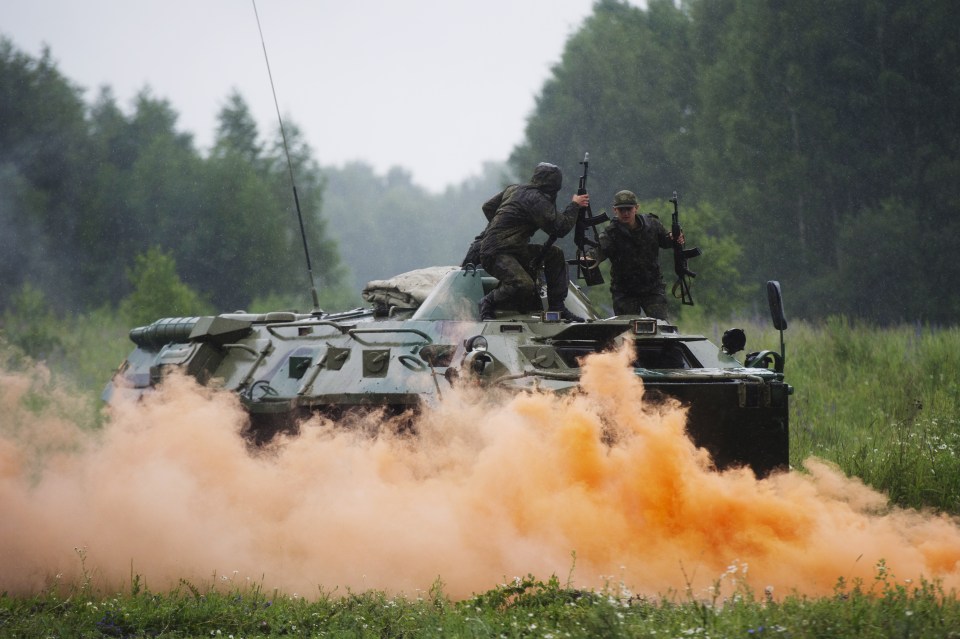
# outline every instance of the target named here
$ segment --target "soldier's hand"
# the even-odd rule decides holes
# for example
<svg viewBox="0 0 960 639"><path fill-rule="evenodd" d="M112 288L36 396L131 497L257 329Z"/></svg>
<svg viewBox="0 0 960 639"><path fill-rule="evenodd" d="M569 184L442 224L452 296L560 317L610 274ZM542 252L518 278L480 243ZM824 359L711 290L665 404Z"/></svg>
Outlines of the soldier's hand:
<svg viewBox="0 0 960 639"><path fill-rule="evenodd" d="M591 269L598 265L598 262L595 254L591 252L587 252L579 256L579 263L581 267Z"/></svg>
<svg viewBox="0 0 960 639"><path fill-rule="evenodd" d="M584 208L589 206L589 194L574 194L572 197L572 201L576 203L580 208Z"/></svg>

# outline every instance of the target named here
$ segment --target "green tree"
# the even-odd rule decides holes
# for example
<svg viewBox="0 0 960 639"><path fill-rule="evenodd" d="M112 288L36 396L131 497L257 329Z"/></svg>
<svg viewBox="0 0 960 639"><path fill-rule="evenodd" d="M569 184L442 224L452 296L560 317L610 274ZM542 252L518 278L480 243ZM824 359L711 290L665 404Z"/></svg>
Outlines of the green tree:
<svg viewBox="0 0 960 639"><path fill-rule="evenodd" d="M243 309L254 295L269 292L273 284L289 275L278 266L286 261L282 227L277 224L281 211L266 180L238 154L221 158L209 158L204 168L199 207L195 210L196 228L184 245L183 269L200 288L208 293L215 307L222 310Z"/></svg>
<svg viewBox="0 0 960 639"><path fill-rule="evenodd" d="M118 107L111 91L105 86L86 116L78 91L60 76L47 51L39 61L17 52L7 40L0 41L0 200L0 272L11 286L0 288L0 305L7 304L16 285L29 277L61 309L117 302L131 290L123 271L152 246L158 246L180 264L185 281L206 294L220 307L235 308L246 305L254 296L303 290L302 242L290 190L287 156L277 144L266 153L249 110L238 94L231 94L221 114L214 149L207 160L198 156L190 135L176 131L177 115L167 101L153 97L147 87L136 96L129 116ZM327 237L321 212L323 187L320 171L295 125L288 126L290 155L305 212L317 217L306 220L307 243L313 248L318 277L325 286L336 286L342 273L335 243Z"/></svg>
<svg viewBox="0 0 960 639"><path fill-rule="evenodd" d="M754 263L748 275L759 278L765 270L785 278L795 276L808 242L810 221L806 217L809 201L799 189L806 187L803 131L799 128L797 95L806 95L797 87L799 70L792 55L799 52L796 33L783 24L787 22L769 2L760 1L747 8L744 3L725 3L729 13L723 16L707 2L695 6L710 12L712 23L695 11L698 39L711 43L701 55L700 79L702 108L697 123L698 182L706 199L736 214L737 231ZM782 273L783 262L796 265L795 270ZM832 229L816 227L816 233L830 234Z"/></svg>
<svg viewBox="0 0 960 639"><path fill-rule="evenodd" d="M329 229L331 217L327 211L325 199L327 183L322 171L314 158L314 154L297 124L290 118L285 118L283 132L277 127L267 158L274 196L282 208L282 217L278 219L278 227L282 228L289 248L286 252L288 271L294 275L282 286L273 290L305 290L310 278L305 276L306 256L303 248L304 236L309 253L315 284L321 291L335 291L342 286L345 275L338 246ZM341 296L340 292L332 294L334 298ZM297 211L298 200L301 207ZM301 236L301 217L303 232Z"/></svg>
<svg viewBox="0 0 960 639"><path fill-rule="evenodd" d="M166 101L155 99L146 88L134 99L134 111L128 118L118 108L109 90L103 90L91 112L91 163L96 169L76 205L80 211L73 238L84 256L77 267L88 298L115 303L129 291L129 284L124 275L124 268L133 264L134 258L152 246L161 246L181 257L180 244L193 227L192 211L198 207L199 188L197 184L200 162L189 135L180 133L175 128L177 115ZM117 264L120 268L106 268L110 264Z"/></svg>
<svg viewBox="0 0 960 639"><path fill-rule="evenodd" d="M18 347L27 355L36 360L46 360L62 354L63 342L60 333L61 328L43 291L26 281L13 296L8 307L3 313L0 327L8 342Z"/></svg>
<svg viewBox="0 0 960 639"><path fill-rule="evenodd" d="M162 317L193 316L211 314L210 305L202 299L200 295L183 283L177 274L176 263L172 255L164 252L157 247L153 247L143 254L137 256L133 267L127 270L127 276L133 288L132 292L120 302L119 311L130 326L144 325Z"/></svg>
<svg viewBox="0 0 960 639"><path fill-rule="evenodd" d="M247 307L253 299L308 292L309 288L297 209L290 181L292 167L316 284L321 289L338 287L342 272L336 245L327 235L322 213L324 180L296 124L285 122L287 142L285 146L278 132L275 142L265 152L242 98L235 94L221 111L214 151L200 169L197 205L191 212L196 228L185 237L181 246L183 271L198 288L208 293L216 308L232 310Z"/></svg>
<svg viewBox="0 0 960 639"><path fill-rule="evenodd" d="M140 222L145 237L140 241L162 246L178 257L178 262L185 257L190 238L197 224L195 212L202 206L201 200L202 188L197 177L203 176L203 161L189 144L176 135L157 135L142 148L130 171L130 184L128 192L128 202L133 214Z"/></svg>
<svg viewBox="0 0 960 639"><path fill-rule="evenodd" d="M0 123L0 165L13 162L36 188L49 192L51 206L58 207L68 200L76 184L72 171L76 166L77 155L82 151L85 135L84 106L82 102L80 89L73 85L59 72L49 50L45 48L38 60L15 50L8 39L0 37Z"/></svg>
<svg viewBox="0 0 960 639"><path fill-rule="evenodd" d="M76 204L77 213L70 237L80 257L77 261L77 271L85 297L116 304L128 289L123 269L131 263L137 249L130 250L130 228L134 215L130 201L131 180L128 175L136 159L137 152L134 139L128 135L128 122L118 105L111 90L104 86L91 108L89 119L90 137L88 153L90 176L78 196ZM112 262L119 267L110 269L103 266Z"/></svg>
<svg viewBox="0 0 960 639"><path fill-rule="evenodd" d="M86 175L84 157L86 142L86 127L80 90L60 74L48 48L37 59L16 50L8 39L0 37L0 186L0 262L4 284L0 289L0 307L10 301L10 293L28 281L42 290L57 291L49 297L56 308L63 308L76 302L74 282L64 275L78 260L76 247L70 240L72 226L77 217L74 207L75 196Z"/></svg>
<svg viewBox="0 0 960 639"><path fill-rule="evenodd" d="M903 227L922 225L933 232L924 238L938 256L950 250L939 243L952 223L958 200L960 120L955 74L960 62L955 25L960 17L960 7L946 0L904 1L876 0L787 3L758 0L710 2L694 2L701 108L697 121L696 175L708 200L737 214L739 236L749 242L748 272L780 275L798 295L794 305L804 317L822 316L839 310L871 316L880 316L838 282L839 271L862 246L843 244L840 238L855 241L844 229L864 228L864 220L880 218L885 201L898 201L903 207L895 230L901 252L918 251ZM901 297L904 317L947 319L954 302L932 306L920 280L912 280L914 294ZM932 278L948 281L959 272L953 261L932 259L927 264L941 269ZM874 281L888 269L889 260L868 262L852 259ZM915 269L902 272L904 279L915 275Z"/></svg>
<svg viewBox="0 0 960 639"><path fill-rule="evenodd" d="M45 194L31 185L26 176L22 174L14 164L1 164L0 169L0 281L5 283L0 289L0 310L11 304L14 293L23 285L34 279L39 282L51 283L56 281L56 271L49 256L54 254L42 224L42 217L46 201Z"/></svg>
<svg viewBox="0 0 960 639"><path fill-rule="evenodd" d="M509 163L521 180L527 179L538 161L551 161L563 169L566 193L576 186L574 181L581 172L577 164L588 151L592 164L588 191L595 196L595 209L612 200L614 192L628 187L642 199L668 196L675 189L685 190L690 183L692 118L695 111L695 87L689 37L690 21L671 0L652 0L646 10L615 0L600 0L580 30L567 41L562 57L537 99L535 110L528 121L524 143L514 149Z"/></svg>
<svg viewBox="0 0 960 639"><path fill-rule="evenodd" d="M257 125L246 102L238 91L234 90L227 98L227 102L219 111L216 136L211 155L215 157L221 157L231 154L238 154L254 166L261 161L262 145L259 140L259 134Z"/></svg>
<svg viewBox="0 0 960 639"><path fill-rule="evenodd" d="M956 271L950 251L939 237L927 237L920 225L903 225L904 211L917 210L917 204L893 199L881 202L877 209L863 210L857 215L846 218L840 231L840 242L858 249L841 254L838 266L836 285L843 295L845 312L884 324L896 324L913 321L939 321L945 318L955 318L960 312L960 298L940 275L946 272ZM951 237L960 230L960 224L953 223L942 230ZM904 246L923 247L919 250L904 250Z"/></svg>

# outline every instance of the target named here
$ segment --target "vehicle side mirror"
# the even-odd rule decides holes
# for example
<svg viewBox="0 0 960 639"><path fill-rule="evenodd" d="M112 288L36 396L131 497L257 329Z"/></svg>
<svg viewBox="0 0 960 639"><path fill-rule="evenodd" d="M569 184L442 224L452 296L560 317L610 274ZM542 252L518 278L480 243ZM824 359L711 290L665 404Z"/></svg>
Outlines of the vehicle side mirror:
<svg viewBox="0 0 960 639"><path fill-rule="evenodd" d="M782 331L787 329L787 321L784 314L782 297L780 285L778 281L767 281L767 294L771 317L774 326L777 330Z"/></svg>

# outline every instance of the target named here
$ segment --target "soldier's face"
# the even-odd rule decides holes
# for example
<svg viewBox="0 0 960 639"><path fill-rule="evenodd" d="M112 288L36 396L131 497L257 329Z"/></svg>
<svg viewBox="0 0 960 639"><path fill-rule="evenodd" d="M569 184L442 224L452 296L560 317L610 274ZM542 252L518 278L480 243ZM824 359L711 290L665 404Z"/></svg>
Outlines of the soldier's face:
<svg viewBox="0 0 960 639"><path fill-rule="evenodd" d="M631 224L635 218L637 210L637 206L632 206L628 207L616 207L615 210L618 220L622 223L627 224Z"/></svg>

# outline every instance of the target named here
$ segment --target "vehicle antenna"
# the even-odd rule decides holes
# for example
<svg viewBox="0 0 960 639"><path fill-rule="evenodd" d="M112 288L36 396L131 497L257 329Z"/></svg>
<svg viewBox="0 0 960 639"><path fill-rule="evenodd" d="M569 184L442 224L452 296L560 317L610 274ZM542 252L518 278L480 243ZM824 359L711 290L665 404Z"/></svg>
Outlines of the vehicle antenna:
<svg viewBox="0 0 960 639"><path fill-rule="evenodd" d="M268 56L259 16L256 5L256 0L252 0L258 28L276 110L291 183L305 256L308 274L310 282L314 314L322 314L319 304L317 291L314 281L311 262L297 190L295 183L293 169L282 119L280 112Z"/></svg>

